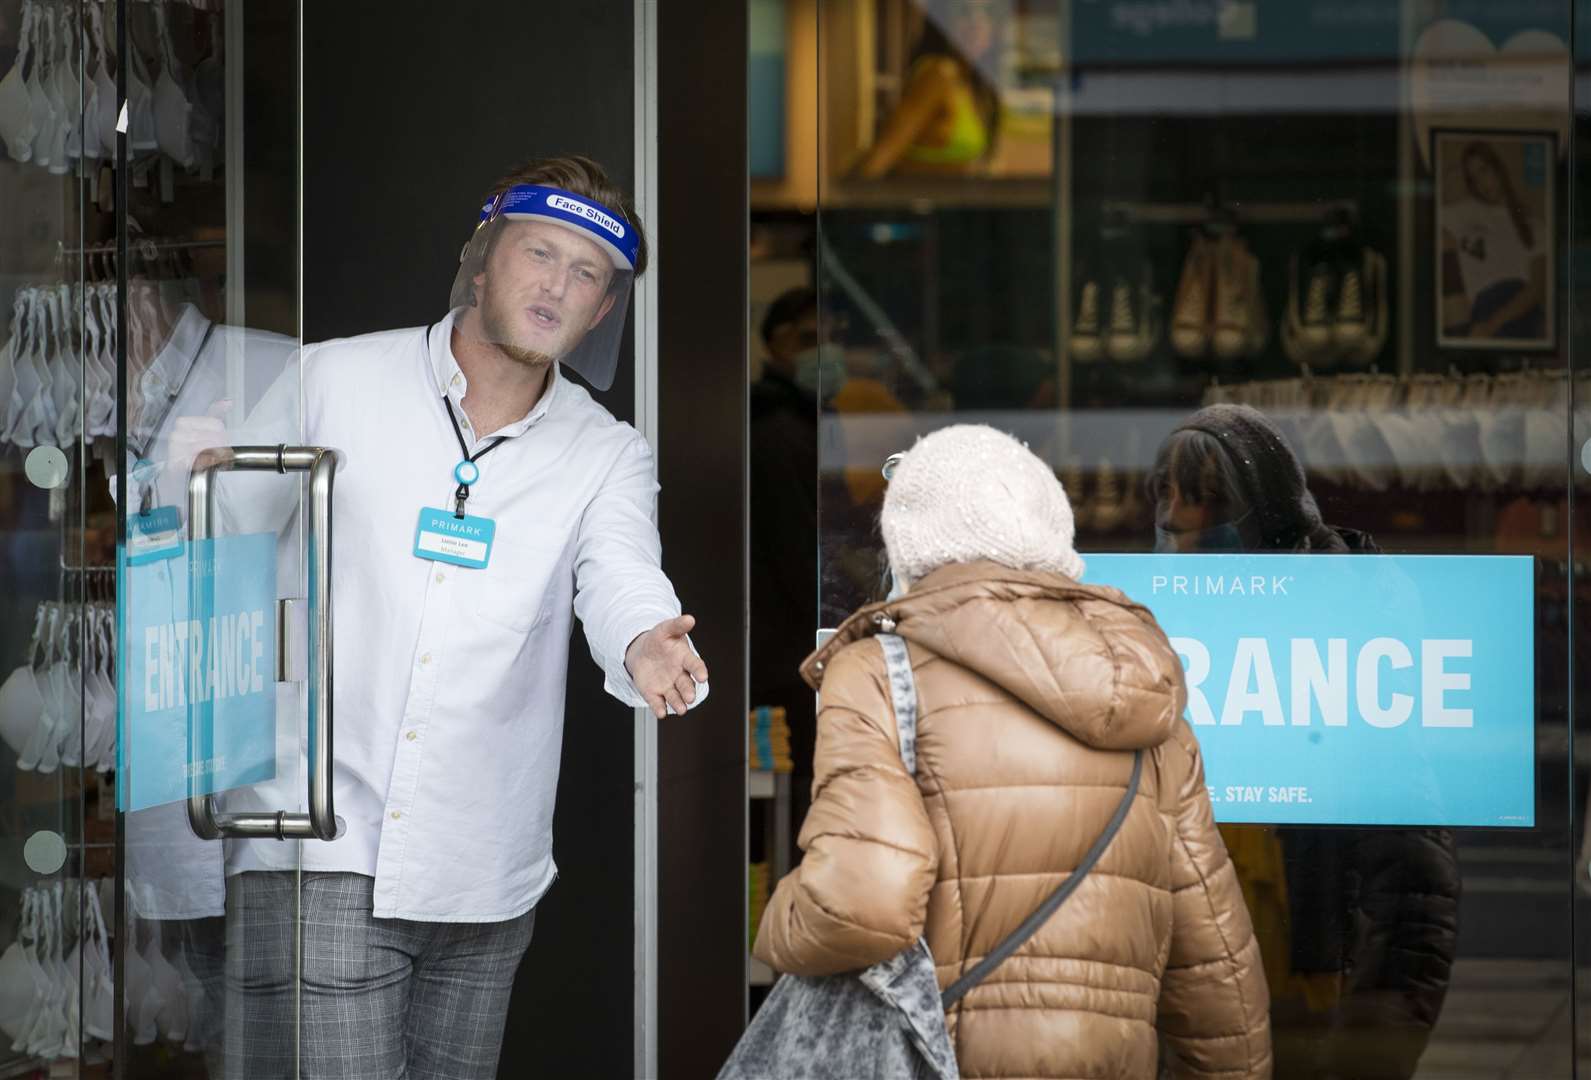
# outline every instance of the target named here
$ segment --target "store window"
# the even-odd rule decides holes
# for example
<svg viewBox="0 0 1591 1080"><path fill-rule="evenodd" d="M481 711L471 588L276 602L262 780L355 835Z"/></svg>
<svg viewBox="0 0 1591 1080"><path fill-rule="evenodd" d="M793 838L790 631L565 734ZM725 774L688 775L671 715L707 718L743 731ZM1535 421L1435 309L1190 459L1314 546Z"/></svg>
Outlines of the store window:
<svg viewBox="0 0 1591 1080"><path fill-rule="evenodd" d="M1586 777L1571 711L1575 558L1591 527L1582 505L1585 384L1573 359L1582 320L1569 283L1580 261L1571 3L1335 1L1156 4L1119 0L813 0L786 11L786 170L753 186L752 328L787 306L751 349L784 391L786 451L760 451L791 478L759 477L759 390L752 390L753 550L771 538L816 554L801 608L753 595L752 704L787 707L798 789L813 705L785 675L788 657L888 588L877 526L887 457L947 424L985 423L1016 435L1055 470L1073 503L1088 583L1117 586L1155 612L1184 661L1215 810L1260 941L1270 992L1277 1077L1572 1074L1575 914L1586 915L1585 859L1571 884ZM764 882L774 868L753 867L753 928Z"/></svg>

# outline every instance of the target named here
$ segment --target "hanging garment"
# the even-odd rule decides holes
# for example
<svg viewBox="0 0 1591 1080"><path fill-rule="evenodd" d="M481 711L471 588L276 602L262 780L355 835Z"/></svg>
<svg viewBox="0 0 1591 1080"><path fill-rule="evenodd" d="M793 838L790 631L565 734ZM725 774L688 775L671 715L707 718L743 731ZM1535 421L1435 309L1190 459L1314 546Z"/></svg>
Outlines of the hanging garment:
<svg viewBox="0 0 1591 1080"><path fill-rule="evenodd" d="M34 6L31 0L25 0L22 10L19 48L16 59L10 70L0 81L0 138L4 143L8 155L15 161L27 163L32 157L32 141L36 133L31 100L24 77L31 50L30 39L34 17Z"/></svg>

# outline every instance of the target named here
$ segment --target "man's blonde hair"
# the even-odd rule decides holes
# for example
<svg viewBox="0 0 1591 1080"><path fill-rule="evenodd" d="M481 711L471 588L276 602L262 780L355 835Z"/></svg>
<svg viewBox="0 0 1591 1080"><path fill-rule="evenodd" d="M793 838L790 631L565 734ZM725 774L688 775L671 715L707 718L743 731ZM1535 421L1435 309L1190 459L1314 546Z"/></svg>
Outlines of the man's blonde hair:
<svg viewBox="0 0 1591 1080"><path fill-rule="evenodd" d="M513 168L494 185L483 201L488 201L516 185L526 184L556 187L597 202L620 215L636 232L638 244L633 276L640 277L648 265L649 250L645 230L628 195L610 180L602 166L590 158L580 155L570 155L532 161Z"/></svg>

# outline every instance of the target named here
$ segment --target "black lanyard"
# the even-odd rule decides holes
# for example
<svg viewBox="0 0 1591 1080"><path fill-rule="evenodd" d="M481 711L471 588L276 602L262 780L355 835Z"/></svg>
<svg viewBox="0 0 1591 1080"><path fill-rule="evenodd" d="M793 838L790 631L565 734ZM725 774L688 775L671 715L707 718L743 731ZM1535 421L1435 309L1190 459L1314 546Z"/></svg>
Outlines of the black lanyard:
<svg viewBox="0 0 1591 1080"><path fill-rule="evenodd" d="M485 447L472 456L469 453L449 398L445 394L443 400L463 457L463 463L474 463L506 440L507 436L498 436ZM455 478L460 480L455 496L455 517L462 520L465 516L465 505L469 495L470 484L459 478L459 469L455 467Z"/></svg>

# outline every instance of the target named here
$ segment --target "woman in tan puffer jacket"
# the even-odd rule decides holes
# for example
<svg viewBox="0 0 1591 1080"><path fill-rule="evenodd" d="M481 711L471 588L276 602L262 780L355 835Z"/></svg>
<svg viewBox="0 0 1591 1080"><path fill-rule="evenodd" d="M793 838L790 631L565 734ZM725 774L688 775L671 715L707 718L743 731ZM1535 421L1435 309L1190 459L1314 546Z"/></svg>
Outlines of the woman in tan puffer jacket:
<svg viewBox="0 0 1591 1080"><path fill-rule="evenodd" d="M904 456L889 487L882 524L893 572L909 592L856 614L803 669L820 696L813 804L800 834L804 863L781 882L764 916L754 953L776 970L814 976L851 971L885 960L923 936L934 956L942 990L992 950L1061 884L1104 829L1127 787L1134 749L1146 753L1138 796L1100 863L1041 930L950 1011L947 1019L962 1075L969 1078L1073 1078L1270 1077L1268 993L1247 910L1212 816L1198 744L1182 714L1186 699L1180 662L1150 614L1115 590L1081 585L1070 508L1050 469L1013 440L988 428L953 427L931 435ZM901 762L883 654L871 635L890 628L908 642L919 702L916 781Z"/></svg>

